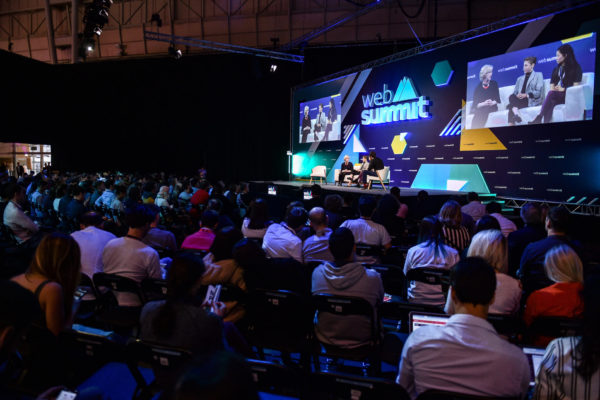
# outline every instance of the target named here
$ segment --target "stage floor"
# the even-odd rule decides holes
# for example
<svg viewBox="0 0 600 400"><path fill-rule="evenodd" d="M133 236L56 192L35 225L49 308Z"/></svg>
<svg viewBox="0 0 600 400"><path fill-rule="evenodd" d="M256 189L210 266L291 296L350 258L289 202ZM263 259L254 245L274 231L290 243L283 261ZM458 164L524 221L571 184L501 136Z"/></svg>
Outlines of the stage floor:
<svg viewBox="0 0 600 400"><path fill-rule="evenodd" d="M324 183L320 185L324 191L363 194L382 195L389 192L389 186L387 192L382 189L380 185L374 185L372 189L364 189L354 186L338 186L331 183ZM259 184L270 184L278 186L285 186L298 189L307 188L311 186L308 181L252 181L252 183ZM467 193L455 191L439 190L427 189L428 194L431 196L452 196L456 195L461 196L465 196ZM419 191L424 189L408 188L400 188L400 192L401 197L416 197Z"/></svg>

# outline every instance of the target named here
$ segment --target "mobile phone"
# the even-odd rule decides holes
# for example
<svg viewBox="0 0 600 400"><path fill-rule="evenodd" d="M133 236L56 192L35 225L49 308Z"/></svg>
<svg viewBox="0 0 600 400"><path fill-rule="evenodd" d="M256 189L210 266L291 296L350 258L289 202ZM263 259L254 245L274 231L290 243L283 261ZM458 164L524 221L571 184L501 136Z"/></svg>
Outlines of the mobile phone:
<svg viewBox="0 0 600 400"><path fill-rule="evenodd" d="M221 289L221 285L209 285L204 302L204 303L208 304L212 304L218 301L219 301L220 293ZM205 309L207 311L214 312L214 311L211 306L206 306Z"/></svg>
<svg viewBox="0 0 600 400"><path fill-rule="evenodd" d="M66 389L65 389L61 391L56 399L57 400L75 400L77 396L77 392Z"/></svg>
<svg viewBox="0 0 600 400"><path fill-rule="evenodd" d="M87 294L88 290L84 288L80 287L78 287L75 292L74 295L75 300L81 300L82 297L86 294Z"/></svg>

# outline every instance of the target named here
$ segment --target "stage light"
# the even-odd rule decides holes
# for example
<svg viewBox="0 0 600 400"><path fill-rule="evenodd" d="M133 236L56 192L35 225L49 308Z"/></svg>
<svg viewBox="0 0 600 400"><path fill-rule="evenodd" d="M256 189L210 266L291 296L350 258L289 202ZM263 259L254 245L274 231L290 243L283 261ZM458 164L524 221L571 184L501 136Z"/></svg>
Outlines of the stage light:
<svg viewBox="0 0 600 400"><path fill-rule="evenodd" d="M102 29L98 26L96 26L93 30L94 33L98 36L100 36L102 33Z"/></svg>
<svg viewBox="0 0 600 400"><path fill-rule="evenodd" d="M174 44L171 44L168 49L168 54L176 59L180 59L182 57L182 53L181 50L175 48Z"/></svg>
<svg viewBox="0 0 600 400"><path fill-rule="evenodd" d="M597 199L599 198L595 198L591 200L588 204L588 205L592 205L599 200Z"/></svg>
<svg viewBox="0 0 600 400"><path fill-rule="evenodd" d="M88 52L92 52L93 51L93 47L90 45L89 44L86 48L86 49Z"/></svg>
<svg viewBox="0 0 600 400"><path fill-rule="evenodd" d="M277 71L278 65L274 64L271 64L270 68L270 72L273 73Z"/></svg>
<svg viewBox="0 0 600 400"><path fill-rule="evenodd" d="M573 201L576 197L577 196L573 196L569 197L566 201L568 203Z"/></svg>

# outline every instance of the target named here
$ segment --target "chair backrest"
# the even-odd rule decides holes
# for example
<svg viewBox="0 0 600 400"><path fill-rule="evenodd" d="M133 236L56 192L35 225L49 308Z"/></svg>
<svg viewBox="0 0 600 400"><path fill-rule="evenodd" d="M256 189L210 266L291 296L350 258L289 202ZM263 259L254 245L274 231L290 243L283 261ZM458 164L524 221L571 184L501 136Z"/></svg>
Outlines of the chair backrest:
<svg viewBox="0 0 600 400"><path fill-rule="evenodd" d="M416 400L518 400L520 397L496 397L482 396L470 395L452 392L439 390L427 390L419 395Z"/></svg>
<svg viewBox="0 0 600 400"><path fill-rule="evenodd" d="M380 274L383 284L385 292L390 294L399 296L405 299L406 297L406 279L401 266L389 264L372 264L368 268L375 270Z"/></svg>
<svg viewBox="0 0 600 400"><path fill-rule="evenodd" d="M380 246L376 245L370 245L362 243L357 243L356 246L356 255L362 257L370 256L375 257L376 257L380 256L382 251Z"/></svg>
<svg viewBox="0 0 600 400"><path fill-rule="evenodd" d="M100 273L96 273L93 277L94 284L98 293L102 293L104 288L105 288L112 292L132 293L138 296L140 304L143 304L143 297L141 289L137 282L129 278L114 274Z"/></svg>
<svg viewBox="0 0 600 400"><path fill-rule="evenodd" d="M402 386L395 384L393 381L381 378L366 377L335 372L318 372L310 375L310 398L319 400L324 399L344 399L389 400L408 400L410 397Z"/></svg>
<svg viewBox="0 0 600 400"><path fill-rule="evenodd" d="M319 165L312 168L311 175L316 176L320 176L325 177L326 175L326 166Z"/></svg>
<svg viewBox="0 0 600 400"><path fill-rule="evenodd" d="M409 270L406 275L407 283L411 281L416 281L432 285L440 285L444 294L447 294L450 283L450 270L446 269L438 268L415 268Z"/></svg>
<svg viewBox="0 0 600 400"><path fill-rule="evenodd" d="M304 385L302 377L297 370L283 365L267 361L251 359L248 359L247 362L250 367L253 379L257 387L258 391L265 393L273 394L295 398L304 398L301 394Z"/></svg>
<svg viewBox="0 0 600 400"><path fill-rule="evenodd" d="M108 338L94 334L75 330L69 330L61 333L59 340L65 353L65 357L72 361L75 368L79 368L87 363L92 362L97 364L113 361L124 361L125 358L124 353L125 346Z"/></svg>
<svg viewBox="0 0 600 400"><path fill-rule="evenodd" d="M384 182L389 180L390 168L389 166L385 166L383 170L380 170L380 174L381 178Z"/></svg>
<svg viewBox="0 0 600 400"><path fill-rule="evenodd" d="M497 332L501 335L507 336L509 338L515 338L519 335L522 334L525 328L524 323L522 319L512 315L492 314L488 314L487 320L492 324Z"/></svg>
<svg viewBox="0 0 600 400"><path fill-rule="evenodd" d="M561 317L552 317L542 316L534 319L531 325L527 329L527 337L525 341L529 341L538 336L543 336L556 338L557 337L578 336L582 334L583 328L583 323L582 319L577 319Z"/></svg>
<svg viewBox="0 0 600 400"><path fill-rule="evenodd" d="M374 342L379 342L379 333L380 327L379 320L372 305L366 300L362 298L345 296L340 296L328 294L312 294L312 300L313 306L318 313L329 313L340 316L363 316L369 318L371 323L371 328L372 338Z"/></svg>
<svg viewBox="0 0 600 400"><path fill-rule="evenodd" d="M167 281L162 279L145 278L141 283L141 290L144 298L144 302L146 302L165 299L167 294Z"/></svg>

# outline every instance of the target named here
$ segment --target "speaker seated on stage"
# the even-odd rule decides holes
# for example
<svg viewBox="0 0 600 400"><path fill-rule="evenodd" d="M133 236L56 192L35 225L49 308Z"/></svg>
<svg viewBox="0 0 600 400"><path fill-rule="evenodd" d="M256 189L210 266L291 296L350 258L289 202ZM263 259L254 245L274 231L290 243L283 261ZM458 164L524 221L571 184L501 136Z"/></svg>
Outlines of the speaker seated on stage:
<svg viewBox="0 0 600 400"><path fill-rule="evenodd" d="M354 166L350 161L350 157L347 155L344 156L344 161L341 165L341 170L340 170L337 183L341 186L344 181L345 181L346 176L350 175L351 179L351 181L355 181L355 175L359 175L359 171L356 171Z"/></svg>
<svg viewBox="0 0 600 400"><path fill-rule="evenodd" d="M361 171L359 177L359 181L363 184L365 189L367 186L367 176L378 176L376 172L384 169L384 165L382 160L376 156L375 151L371 151L369 155L369 164L368 169Z"/></svg>

